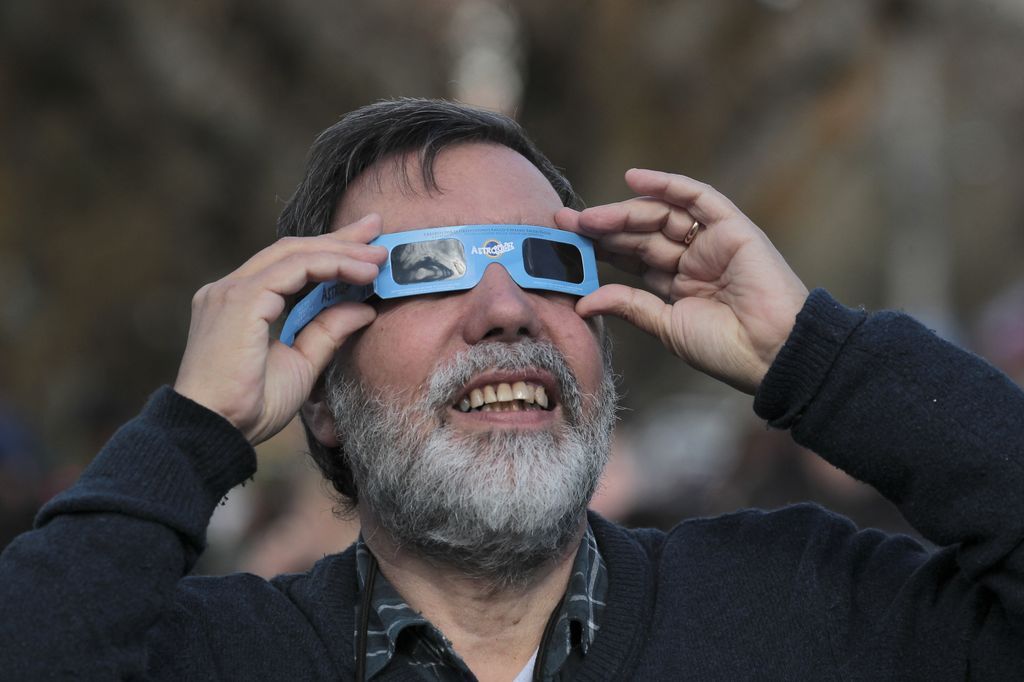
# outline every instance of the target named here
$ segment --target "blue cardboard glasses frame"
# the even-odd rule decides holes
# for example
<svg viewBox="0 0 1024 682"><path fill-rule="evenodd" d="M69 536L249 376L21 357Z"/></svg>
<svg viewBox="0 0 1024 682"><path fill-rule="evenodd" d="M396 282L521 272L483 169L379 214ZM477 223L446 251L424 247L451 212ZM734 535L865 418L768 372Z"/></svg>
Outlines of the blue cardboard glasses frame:
<svg viewBox="0 0 1024 682"><path fill-rule="evenodd" d="M297 303L285 321L279 340L290 346L299 332L318 314L326 308L344 301L364 301L374 295L386 299L470 289L479 283L488 265L499 262L519 286L525 289L537 289L582 296L595 291L599 285L595 255L590 239L567 231L532 225L495 224L440 227L385 234L373 240L372 244L387 247L389 254L376 279L370 285L353 285L338 281L322 282Z"/></svg>

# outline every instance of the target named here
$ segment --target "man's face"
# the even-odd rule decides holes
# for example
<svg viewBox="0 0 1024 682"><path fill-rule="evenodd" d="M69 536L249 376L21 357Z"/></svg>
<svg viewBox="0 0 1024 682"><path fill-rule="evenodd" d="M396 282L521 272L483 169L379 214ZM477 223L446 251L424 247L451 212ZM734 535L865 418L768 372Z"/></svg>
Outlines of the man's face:
<svg viewBox="0 0 1024 682"><path fill-rule="evenodd" d="M574 312L575 296L520 289L500 265L492 264L476 288L463 292L400 299L382 304L377 318L352 347L352 363L367 386L412 399L419 397L434 367L467 347L490 341L514 342L525 339L550 341L562 352L585 393L595 393L603 377L601 347L592 327ZM436 161L435 174L442 193L430 193L422 186L416 155L407 156L407 177L413 191L390 159L366 171L347 191L336 214L335 228L354 221L373 211L382 215L385 233L438 226L483 223L522 223L554 227L553 214L563 206L557 194L539 171L521 155L505 147L491 144L465 144L443 150ZM511 412L463 412L453 405L447 416L455 427L467 431L547 428L564 417L555 395L554 409ZM481 375L473 379L473 385L497 385L519 377ZM534 377L551 389L550 377Z"/></svg>
<svg viewBox="0 0 1024 682"><path fill-rule="evenodd" d="M419 550L475 565L482 575L507 582L524 578L523 570L561 550L574 533L607 455L607 439L614 414L614 389L606 375L600 343L592 327L574 312L574 296L520 289L500 265L491 264L475 289L381 302L377 319L349 343L341 360L347 380L334 382L332 401L341 441L350 458L361 493L361 511L406 545L419 542ZM433 169L440 192L424 189L416 155L405 157L407 174L390 158L365 172L348 190L336 213L336 228L374 211L382 215L385 232L474 223L527 223L551 227L561 201L543 175L522 156L500 145L466 144L442 150ZM521 381L532 400L541 386L549 398L547 410L506 394ZM468 410L464 401L478 392L494 405Z"/></svg>

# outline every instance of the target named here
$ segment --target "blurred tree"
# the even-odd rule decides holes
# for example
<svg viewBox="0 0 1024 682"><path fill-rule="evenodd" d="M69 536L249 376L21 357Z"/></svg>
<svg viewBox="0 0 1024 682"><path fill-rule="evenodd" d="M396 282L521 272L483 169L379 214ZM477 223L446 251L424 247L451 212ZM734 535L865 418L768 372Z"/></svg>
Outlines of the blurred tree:
<svg viewBox="0 0 1024 682"><path fill-rule="evenodd" d="M684 172L718 185L764 228L809 284L827 286L849 304L894 305L922 314L937 300L953 321L965 320L1019 271L1023 258L1024 76L1024 11L1016 0L872 0L868 2L782 0L547 2L351 0L347 2L210 0L204 3L8 0L0 7L0 391L30 419L52 461L84 461L158 384L172 381L186 333L191 292L229 271L272 239L277 211L298 180L311 138L347 110L385 96L458 96L511 110L593 204L626 197L621 172L636 164ZM627 376L627 404L640 409L684 388L705 392L719 390L677 364L651 363L662 355L655 343L619 325L619 366Z"/></svg>

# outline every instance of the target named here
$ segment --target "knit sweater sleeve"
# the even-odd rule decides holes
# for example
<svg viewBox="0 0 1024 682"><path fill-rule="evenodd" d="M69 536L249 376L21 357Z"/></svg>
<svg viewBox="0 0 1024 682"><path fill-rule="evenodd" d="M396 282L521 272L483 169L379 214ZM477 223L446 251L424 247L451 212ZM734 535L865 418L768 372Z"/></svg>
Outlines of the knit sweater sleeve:
<svg viewBox="0 0 1024 682"><path fill-rule="evenodd" d="M0 558L0 601L4 606L0 626L0 666L11 679L40 679L58 675L84 679L119 679L141 677L146 669L145 633L173 607L174 588L194 564L204 546L206 527L216 505L231 488L255 472L255 453L239 432L224 419L165 387L153 395L141 414L120 429L72 487L43 506L36 520L35 529L15 539Z"/></svg>
<svg viewBox="0 0 1024 682"><path fill-rule="evenodd" d="M791 429L794 439L858 479L871 484L899 507L907 520L940 550L931 554L908 548L906 540L867 531L829 552L837 591L833 608L845 620L842 646L855 647L861 630L877 632L891 628L888 636L911 647L928 647L932 661L960 655L964 672L977 672L1011 662L1024 666L1024 513L1024 391L983 360L944 341L906 315L891 312L871 313L842 307L823 291L815 290L799 315L794 331L771 368L755 399L755 411L773 426ZM859 653L848 650L839 656L854 657Z"/></svg>

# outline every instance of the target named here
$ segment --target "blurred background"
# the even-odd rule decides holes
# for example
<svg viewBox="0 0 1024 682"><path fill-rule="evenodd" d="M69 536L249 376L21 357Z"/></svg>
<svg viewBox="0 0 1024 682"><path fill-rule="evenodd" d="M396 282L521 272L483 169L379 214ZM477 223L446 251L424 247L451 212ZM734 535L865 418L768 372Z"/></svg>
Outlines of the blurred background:
<svg viewBox="0 0 1024 682"><path fill-rule="evenodd" d="M0 547L25 528L41 502L69 484L107 438L162 384L173 382L186 335L191 295L272 241L277 213L301 176L307 149L317 133L350 109L386 96L452 97L513 114L593 205L627 196L621 173L632 165L674 170L707 180L730 197L765 230L809 286L824 286L846 304L907 309L945 336L988 357L1020 381L1024 378L1024 25L1023 0L717 0L561 0L423 0L128 2L113 0L1 0L0 22ZM617 355L625 406L610 474L594 505L624 523L666 526L690 516L813 498L854 518L859 524L907 531L898 513L867 488L793 445L787 435L768 431L750 412L751 401L670 360L657 343L616 323ZM266 575L299 568L350 543L356 528L331 516L332 503L304 456L300 430L293 426L262 447L256 481L233 492L214 518L203 571L249 570Z"/></svg>

